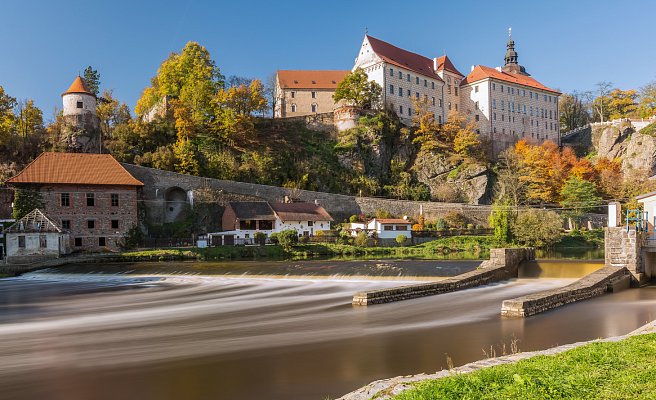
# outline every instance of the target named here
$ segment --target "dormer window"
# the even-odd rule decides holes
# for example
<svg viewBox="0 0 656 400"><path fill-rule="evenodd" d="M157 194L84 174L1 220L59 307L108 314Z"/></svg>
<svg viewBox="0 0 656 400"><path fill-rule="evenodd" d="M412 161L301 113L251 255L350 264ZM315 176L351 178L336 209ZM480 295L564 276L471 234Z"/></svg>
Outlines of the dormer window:
<svg viewBox="0 0 656 400"><path fill-rule="evenodd" d="M83 107L83 103L82 101L78 101L76 106L77 106L78 109L82 109Z"/></svg>

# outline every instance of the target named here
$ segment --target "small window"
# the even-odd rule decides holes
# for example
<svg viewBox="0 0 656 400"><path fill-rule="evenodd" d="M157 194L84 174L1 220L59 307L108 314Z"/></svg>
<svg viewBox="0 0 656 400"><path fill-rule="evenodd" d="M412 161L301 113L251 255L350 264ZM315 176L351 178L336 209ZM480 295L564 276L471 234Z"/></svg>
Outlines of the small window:
<svg viewBox="0 0 656 400"><path fill-rule="evenodd" d="M316 92L314 91L311 92L311 96L314 100L316 97Z"/></svg>
<svg viewBox="0 0 656 400"><path fill-rule="evenodd" d="M18 236L18 244L19 248L24 248L26 247L26 243L25 236Z"/></svg>
<svg viewBox="0 0 656 400"><path fill-rule="evenodd" d="M398 95L402 97L403 95L403 90L400 86L398 89Z"/></svg>
<svg viewBox="0 0 656 400"><path fill-rule="evenodd" d="M111 228L114 229L118 229L119 227L119 220L111 220Z"/></svg>
<svg viewBox="0 0 656 400"><path fill-rule="evenodd" d="M440 114L438 117L438 123L441 124L442 124L442 117Z"/></svg>
<svg viewBox="0 0 656 400"><path fill-rule="evenodd" d="M389 69L390 75L390 77L393 77L394 75L393 68L391 68Z"/></svg>
<svg viewBox="0 0 656 400"><path fill-rule="evenodd" d="M393 225L384 225L383 228L384 231L392 231L394 227Z"/></svg>
<svg viewBox="0 0 656 400"><path fill-rule="evenodd" d="M420 95L417 91L415 94L416 99L418 100L420 97Z"/></svg>
<svg viewBox="0 0 656 400"><path fill-rule="evenodd" d="M83 107L83 102L79 101L78 101L76 105L76 106L78 109L82 109Z"/></svg>
<svg viewBox="0 0 656 400"><path fill-rule="evenodd" d="M291 98L295 98L295 91L292 91L290 92Z"/></svg>
<svg viewBox="0 0 656 400"><path fill-rule="evenodd" d="M74 240L74 246L77 247L81 247L82 245L82 238L76 237Z"/></svg>
<svg viewBox="0 0 656 400"><path fill-rule="evenodd" d="M119 195L115 193L113 193L110 195L111 199L111 206L114 207L118 207L119 205Z"/></svg>
<svg viewBox="0 0 656 400"><path fill-rule="evenodd" d="M95 227L95 220L87 220L87 225L88 229L94 229Z"/></svg>
<svg viewBox="0 0 656 400"><path fill-rule="evenodd" d="M71 225L71 221L69 220L62 220L61 223L63 229L68 230L70 229Z"/></svg>
<svg viewBox="0 0 656 400"><path fill-rule="evenodd" d="M407 97L411 97L411 90L409 89L407 89Z"/></svg>
<svg viewBox="0 0 656 400"><path fill-rule="evenodd" d="M312 227L313 225L313 221L308 221L307 225L309 226L307 227Z"/></svg>
<svg viewBox="0 0 656 400"><path fill-rule="evenodd" d="M479 110L479 103L477 100L475 103L475 109L478 110Z"/></svg>
<svg viewBox="0 0 656 400"><path fill-rule="evenodd" d="M397 231L405 231L407 230L407 226L405 225L397 225L396 228Z"/></svg>
<svg viewBox="0 0 656 400"><path fill-rule="evenodd" d="M296 104L292 104L291 107L291 112L296 112Z"/></svg>
<svg viewBox="0 0 656 400"><path fill-rule="evenodd" d="M106 238L104 237L99 237L98 239L98 243L99 247L105 247L106 245Z"/></svg>
<svg viewBox="0 0 656 400"><path fill-rule="evenodd" d="M436 102L435 101L435 97L430 98L432 99L432 105L435 106Z"/></svg>
<svg viewBox="0 0 656 400"><path fill-rule="evenodd" d="M47 236L45 235L40 235L39 238L39 247L42 248L47 248Z"/></svg>
<svg viewBox="0 0 656 400"><path fill-rule="evenodd" d="M401 71L399 71L398 74L398 78L401 79L403 78L403 75Z"/></svg>
<svg viewBox="0 0 656 400"><path fill-rule="evenodd" d="M408 108L408 116L412 116L412 109L410 108Z"/></svg>
<svg viewBox="0 0 656 400"><path fill-rule="evenodd" d="M313 112L317 112L317 106L316 104L312 104L311 107L311 111Z"/></svg>
<svg viewBox="0 0 656 400"><path fill-rule="evenodd" d="M454 92L455 96L458 96L458 87L456 86L454 86Z"/></svg>
<svg viewBox="0 0 656 400"><path fill-rule="evenodd" d="M435 82L431 82L431 85L432 89L435 89Z"/></svg>
<svg viewBox="0 0 656 400"><path fill-rule="evenodd" d="M475 87L475 93L478 93L479 91L479 87L477 84Z"/></svg>
<svg viewBox="0 0 656 400"><path fill-rule="evenodd" d="M407 74L407 81L410 82L411 81L411 77L410 74Z"/></svg>
<svg viewBox="0 0 656 400"><path fill-rule="evenodd" d="M389 87L389 92L390 94L394 94L395 93L394 86L395 85L390 84Z"/></svg>
<svg viewBox="0 0 656 400"><path fill-rule="evenodd" d="M419 84L420 82L420 78L418 77L416 77L416 84Z"/></svg>
<svg viewBox="0 0 656 400"><path fill-rule="evenodd" d="M455 111L458 111L458 105L456 102L455 107Z"/></svg>
<svg viewBox="0 0 656 400"><path fill-rule="evenodd" d="M427 87L427 81L428 80L424 79L424 87Z"/></svg>
<svg viewBox="0 0 656 400"><path fill-rule="evenodd" d="M401 105L399 105L399 114L403 114L403 106Z"/></svg>
<svg viewBox="0 0 656 400"><path fill-rule="evenodd" d="M94 193L87 193L86 196L86 200L87 206L95 206L95 197Z"/></svg>
<svg viewBox="0 0 656 400"><path fill-rule="evenodd" d="M70 194L68 193L61 193L60 196L61 202L61 206L66 207L70 206Z"/></svg>
<svg viewBox="0 0 656 400"><path fill-rule="evenodd" d="M475 121L479 121L479 119L480 119L478 114L476 115L475 116Z"/></svg>

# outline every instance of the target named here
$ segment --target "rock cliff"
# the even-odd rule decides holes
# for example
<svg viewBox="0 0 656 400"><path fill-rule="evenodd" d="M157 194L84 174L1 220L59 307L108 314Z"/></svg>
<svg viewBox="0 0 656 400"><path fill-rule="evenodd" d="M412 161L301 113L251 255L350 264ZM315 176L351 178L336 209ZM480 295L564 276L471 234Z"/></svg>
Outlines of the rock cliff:
<svg viewBox="0 0 656 400"><path fill-rule="evenodd" d="M619 125L595 126L592 129L592 146L599 156L611 159L618 158L622 160L622 169L625 171L633 169L638 169L647 171L650 176L656 175L656 137L638 132L637 133L630 123L626 122Z"/></svg>

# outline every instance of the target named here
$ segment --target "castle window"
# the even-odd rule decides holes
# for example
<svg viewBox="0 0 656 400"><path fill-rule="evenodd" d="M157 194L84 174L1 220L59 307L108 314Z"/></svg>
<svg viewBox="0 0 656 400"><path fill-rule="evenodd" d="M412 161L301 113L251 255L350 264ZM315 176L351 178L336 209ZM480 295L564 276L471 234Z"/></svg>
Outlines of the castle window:
<svg viewBox="0 0 656 400"><path fill-rule="evenodd" d="M407 81L410 82L411 81L411 77L409 73L407 75Z"/></svg>
<svg viewBox="0 0 656 400"><path fill-rule="evenodd" d="M451 108L451 102L449 102L448 105L448 109L450 112Z"/></svg>
<svg viewBox="0 0 656 400"><path fill-rule="evenodd" d="M451 94L451 85L449 85L451 84L447 85L447 93L450 94Z"/></svg>
<svg viewBox="0 0 656 400"><path fill-rule="evenodd" d="M106 238L104 237L98 237L99 241L98 243L99 247L103 247L106 246Z"/></svg>
<svg viewBox="0 0 656 400"><path fill-rule="evenodd" d="M435 82L431 82L431 85L432 89L435 89Z"/></svg>
<svg viewBox="0 0 656 400"><path fill-rule="evenodd" d="M416 80L416 84L419 84L420 80L420 79L417 75Z"/></svg>
<svg viewBox="0 0 656 400"><path fill-rule="evenodd" d="M496 113L493 113L493 120L497 121L496 120Z"/></svg>
<svg viewBox="0 0 656 400"><path fill-rule="evenodd" d="M475 115L475 121L479 121L479 115L477 115L479 114Z"/></svg>
<svg viewBox="0 0 656 400"><path fill-rule="evenodd" d="M390 84L389 87L389 92L390 94L394 94L395 93L394 89L394 85Z"/></svg>
<svg viewBox="0 0 656 400"><path fill-rule="evenodd" d="M70 206L70 194L68 193L61 193L60 196L61 202L61 206L66 207Z"/></svg>
<svg viewBox="0 0 656 400"><path fill-rule="evenodd" d="M494 83L492 83L492 90L495 91L496 89L496 84Z"/></svg>
<svg viewBox="0 0 656 400"><path fill-rule="evenodd" d="M407 97L411 97L411 90L409 89L407 89Z"/></svg>
<svg viewBox="0 0 656 400"><path fill-rule="evenodd" d="M428 80L424 79L424 87L427 87L427 81Z"/></svg>
<svg viewBox="0 0 656 400"><path fill-rule="evenodd" d="M86 202L87 206L95 206L95 197L94 193L87 193L86 196Z"/></svg>
<svg viewBox="0 0 656 400"><path fill-rule="evenodd" d="M438 116L438 123L441 124L442 124L442 116L440 116L442 115Z"/></svg>
<svg viewBox="0 0 656 400"><path fill-rule="evenodd" d="M311 96L314 100L316 97L316 92L314 91L311 92Z"/></svg>
<svg viewBox="0 0 656 400"><path fill-rule="evenodd" d="M95 220L87 220L87 228L90 229L94 229L95 227Z"/></svg>
<svg viewBox="0 0 656 400"><path fill-rule="evenodd" d="M389 69L390 75L392 78L394 75L393 68L391 68Z"/></svg>
<svg viewBox="0 0 656 400"><path fill-rule="evenodd" d="M435 97L432 97L432 105L435 106Z"/></svg>
<svg viewBox="0 0 656 400"><path fill-rule="evenodd" d="M292 91L290 92L291 98L295 98L295 91Z"/></svg>
<svg viewBox="0 0 656 400"><path fill-rule="evenodd" d="M297 107L296 104L292 104L291 107L291 112L296 112Z"/></svg>
<svg viewBox="0 0 656 400"><path fill-rule="evenodd" d="M456 86L454 86L454 92L455 96L458 96L458 87Z"/></svg>
<svg viewBox="0 0 656 400"><path fill-rule="evenodd" d="M81 247L82 245L82 238L78 237L77 236L74 240L74 243L75 247Z"/></svg>
<svg viewBox="0 0 656 400"><path fill-rule="evenodd" d="M399 86L398 95L402 97L403 95L403 89L400 87Z"/></svg>
<svg viewBox="0 0 656 400"><path fill-rule="evenodd" d="M478 93L479 91L479 87L477 84L475 87L475 93Z"/></svg>
<svg viewBox="0 0 656 400"><path fill-rule="evenodd" d="M118 229L119 227L119 220L111 220L111 228L114 229Z"/></svg>
<svg viewBox="0 0 656 400"><path fill-rule="evenodd" d="M455 111L458 111L458 105L456 102L455 107Z"/></svg>
<svg viewBox="0 0 656 400"><path fill-rule="evenodd" d="M496 103L496 99L493 99L492 106L493 109L496 109L497 107Z"/></svg>
<svg viewBox="0 0 656 400"><path fill-rule="evenodd" d="M412 109L410 108L408 108L408 116L411 116L412 114Z"/></svg>
<svg viewBox="0 0 656 400"><path fill-rule="evenodd" d="M62 228L67 230L70 229L71 225L71 221L69 220L62 220L61 222Z"/></svg>
<svg viewBox="0 0 656 400"><path fill-rule="evenodd" d="M111 201L111 205L112 207L116 207L119 206L119 196L117 193L113 193L110 195Z"/></svg>
<svg viewBox="0 0 656 400"><path fill-rule="evenodd" d="M398 78L401 79L403 78L403 75L401 71L399 71L398 74Z"/></svg>
<svg viewBox="0 0 656 400"><path fill-rule="evenodd" d="M479 110L479 103L477 100L475 103L475 109L478 110Z"/></svg>
<svg viewBox="0 0 656 400"><path fill-rule="evenodd" d="M317 106L316 104L312 104L311 107L311 111L313 112L317 112Z"/></svg>
<svg viewBox="0 0 656 400"><path fill-rule="evenodd" d="M418 101L420 97L420 94L417 92L414 94L417 96L415 96Z"/></svg>
<svg viewBox="0 0 656 400"><path fill-rule="evenodd" d="M83 103L82 101L78 101L76 106L78 107L76 108L82 109L83 107Z"/></svg>
<svg viewBox="0 0 656 400"><path fill-rule="evenodd" d="M440 108L443 106L442 103L442 99L438 99L438 104Z"/></svg>
<svg viewBox="0 0 656 400"><path fill-rule="evenodd" d="M399 114L403 114L403 106L401 105L399 105Z"/></svg>

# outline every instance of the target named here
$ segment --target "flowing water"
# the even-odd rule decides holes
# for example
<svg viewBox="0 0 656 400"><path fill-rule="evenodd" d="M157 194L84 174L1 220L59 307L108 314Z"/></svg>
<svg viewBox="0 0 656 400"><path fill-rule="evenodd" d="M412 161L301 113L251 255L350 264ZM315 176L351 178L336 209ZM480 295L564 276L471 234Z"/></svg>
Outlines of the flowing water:
<svg viewBox="0 0 656 400"><path fill-rule="evenodd" d="M626 291L575 304L526 319L503 319L499 315L502 300L563 285L602 266L597 262L536 262L523 266L520 279L454 293L368 307L352 307L349 300L356 291L387 287L459 273L475 268L478 263L422 261L373 261L365 263L333 264L329 262L273 263L216 265L193 263L70 266L0 281L0 397L6 399L320 399L339 396L373 380L398 375L437 371L446 367L447 354L456 366L509 350L513 341L523 351L542 349L561 344L627 333L656 317L656 290L650 287ZM386 279L361 279L366 272Z"/></svg>

